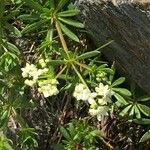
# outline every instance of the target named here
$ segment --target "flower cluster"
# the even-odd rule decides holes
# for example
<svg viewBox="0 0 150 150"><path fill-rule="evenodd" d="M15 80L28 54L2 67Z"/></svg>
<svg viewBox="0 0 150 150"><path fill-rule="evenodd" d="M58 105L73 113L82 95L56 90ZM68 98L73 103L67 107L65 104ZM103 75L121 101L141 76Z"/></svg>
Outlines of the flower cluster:
<svg viewBox="0 0 150 150"><path fill-rule="evenodd" d="M39 81L38 85L39 85L38 91L41 93L43 93L44 97L48 97L53 95L57 95L59 92L57 88L58 81L55 79L51 79L47 80Z"/></svg>
<svg viewBox="0 0 150 150"><path fill-rule="evenodd" d="M47 68L46 67L46 63L42 58L41 60L40 58L39 63L42 68L38 68L33 64L26 63L26 66L25 67L20 70L22 70L22 74L23 78L25 78L24 84L25 83L27 85L32 87L37 84L38 86L38 91L44 95L44 97L47 97L58 94L59 90L58 92L57 86L58 82L56 79L52 78L49 78L45 76L49 73L49 69ZM42 77L43 76L45 77Z"/></svg>
<svg viewBox="0 0 150 150"><path fill-rule="evenodd" d="M108 109L109 111L108 103L111 103L111 97L112 93L108 85L104 85L103 83L100 83L98 87L95 87L95 92L91 92L85 85L80 83L81 84L76 85L75 90L73 94L73 95L77 100L81 100L86 101L90 104L90 108L89 111L90 115L95 116L97 116L97 119L100 121L102 117L108 115Z"/></svg>
<svg viewBox="0 0 150 150"><path fill-rule="evenodd" d="M107 73L103 71L99 70L101 71L98 71L97 75L96 73L96 79L98 82L107 81L108 80L107 75Z"/></svg>

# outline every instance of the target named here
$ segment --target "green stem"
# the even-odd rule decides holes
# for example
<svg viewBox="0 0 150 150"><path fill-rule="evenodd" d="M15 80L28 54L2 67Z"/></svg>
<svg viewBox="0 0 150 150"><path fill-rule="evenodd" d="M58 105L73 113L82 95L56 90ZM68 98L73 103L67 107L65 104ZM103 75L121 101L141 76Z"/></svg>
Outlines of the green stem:
<svg viewBox="0 0 150 150"><path fill-rule="evenodd" d="M53 39L53 31L54 33L53 26L53 19L51 19L50 28L47 34L47 37L46 37L48 41L50 44L50 50L52 50L52 44L51 46Z"/></svg>
<svg viewBox="0 0 150 150"><path fill-rule="evenodd" d="M86 83L81 75L78 71L73 63L71 64L74 70L80 79L83 84L88 88L87 84Z"/></svg>
<svg viewBox="0 0 150 150"><path fill-rule="evenodd" d="M80 63L76 61L73 62L75 63L81 67L86 69L90 71L92 71L87 65Z"/></svg>
<svg viewBox="0 0 150 150"><path fill-rule="evenodd" d="M64 50L68 58L69 60L70 58L70 57L68 53L68 48L65 40L62 32L61 29L59 22L56 20L55 19L55 23L56 29L57 31L61 42Z"/></svg>
<svg viewBox="0 0 150 150"><path fill-rule="evenodd" d="M57 74L55 78L57 79L64 71L67 67L67 65L66 65L62 68L64 69L60 69L62 70Z"/></svg>

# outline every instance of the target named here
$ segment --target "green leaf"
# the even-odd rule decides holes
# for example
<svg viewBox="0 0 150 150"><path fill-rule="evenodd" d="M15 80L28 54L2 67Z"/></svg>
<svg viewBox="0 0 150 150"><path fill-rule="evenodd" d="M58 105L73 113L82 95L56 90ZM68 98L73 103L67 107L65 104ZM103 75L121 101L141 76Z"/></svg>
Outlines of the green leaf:
<svg viewBox="0 0 150 150"><path fill-rule="evenodd" d="M121 116L125 116L129 110L132 106L133 105L128 105L127 107L122 110L119 114Z"/></svg>
<svg viewBox="0 0 150 150"><path fill-rule="evenodd" d="M16 113L15 118L20 125L21 125L22 129L24 128L28 128L28 124L26 122L20 115L21 114Z"/></svg>
<svg viewBox="0 0 150 150"><path fill-rule="evenodd" d="M54 0L50 0L49 2L50 8L54 8L53 9L55 8L55 4Z"/></svg>
<svg viewBox="0 0 150 150"><path fill-rule="evenodd" d="M14 35L18 36L16 37L21 37L22 36L20 31L14 26L10 25L12 24L7 23L7 25L6 23L4 28L7 30L8 28L12 33L13 31Z"/></svg>
<svg viewBox="0 0 150 150"><path fill-rule="evenodd" d="M23 34L34 31L35 30L41 28L41 26L47 22L49 20L41 20L39 21L26 26L22 31L21 33Z"/></svg>
<svg viewBox="0 0 150 150"><path fill-rule="evenodd" d="M143 96L139 98L138 97L138 101L149 101L150 100L150 96Z"/></svg>
<svg viewBox="0 0 150 150"><path fill-rule="evenodd" d="M53 150L65 150L64 146L62 145L64 144L56 144L52 146L53 148Z"/></svg>
<svg viewBox="0 0 150 150"><path fill-rule="evenodd" d="M76 9L72 9L74 10L69 10L60 12L58 13L58 17L70 17L78 15L80 12L80 10Z"/></svg>
<svg viewBox="0 0 150 150"><path fill-rule="evenodd" d="M69 25L79 28L84 28L84 25L81 23L80 22L69 19L63 18L58 18L59 20Z"/></svg>
<svg viewBox="0 0 150 150"><path fill-rule="evenodd" d="M109 74L113 74L114 73L112 69L108 68L102 68L101 70Z"/></svg>
<svg viewBox="0 0 150 150"><path fill-rule="evenodd" d="M74 137L76 133L76 131L73 123L69 123L69 127L68 127L70 135L72 136L70 137Z"/></svg>
<svg viewBox="0 0 150 150"><path fill-rule="evenodd" d="M138 107L143 114L147 116L150 116L150 107L147 106L142 104L137 104Z"/></svg>
<svg viewBox="0 0 150 150"><path fill-rule="evenodd" d="M111 83L112 83L115 73L115 64L114 61L110 69L114 71L112 72L114 73L110 74L109 79Z"/></svg>
<svg viewBox="0 0 150 150"><path fill-rule="evenodd" d="M28 14L25 14L18 16L18 20L19 19L26 21L35 21L39 19L39 16L35 15Z"/></svg>
<svg viewBox="0 0 150 150"><path fill-rule="evenodd" d="M63 60L49 60L48 64L53 65L60 65L65 64L65 61Z"/></svg>
<svg viewBox="0 0 150 150"><path fill-rule="evenodd" d="M13 44L7 41L4 43L3 43L5 48L12 52L17 54L18 56L20 53L20 52L18 48Z"/></svg>
<svg viewBox="0 0 150 150"><path fill-rule="evenodd" d="M144 142L148 140L150 140L150 130L148 131L141 137L140 142Z"/></svg>
<svg viewBox="0 0 150 150"><path fill-rule="evenodd" d="M64 137L68 140L71 140L71 136L70 135L66 129L64 127L60 126L60 131L63 136Z"/></svg>
<svg viewBox="0 0 150 150"><path fill-rule="evenodd" d="M150 119L144 118L140 118L138 119L133 119L134 122L138 124L147 125L149 125L150 123Z"/></svg>
<svg viewBox="0 0 150 150"><path fill-rule="evenodd" d="M13 32L17 37L21 37L22 36L20 31L15 27L13 27Z"/></svg>
<svg viewBox="0 0 150 150"><path fill-rule="evenodd" d="M132 118L133 118L134 114L134 106L132 106L132 108L130 110L129 117Z"/></svg>
<svg viewBox="0 0 150 150"><path fill-rule="evenodd" d="M20 12L18 7L16 10L11 11L11 13L10 13L6 16L5 16L4 20L5 18L6 22L9 22L9 20L17 16L18 16L19 12Z"/></svg>
<svg viewBox="0 0 150 150"><path fill-rule="evenodd" d="M89 52L87 52L77 57L76 60L79 60L88 58L93 57L101 53L98 51L94 51L96 50Z"/></svg>
<svg viewBox="0 0 150 150"><path fill-rule="evenodd" d="M67 55L64 50L63 48L59 48L58 50L63 58L67 60L68 59Z"/></svg>
<svg viewBox="0 0 150 150"><path fill-rule="evenodd" d="M102 49L107 46L113 42L115 41L113 40L111 40L111 41L107 43L96 49L96 51L98 51Z"/></svg>
<svg viewBox="0 0 150 150"><path fill-rule="evenodd" d="M17 99L13 101L13 106L15 109L20 108L34 108L35 106L35 104L31 101L27 100L24 98L20 99Z"/></svg>
<svg viewBox="0 0 150 150"><path fill-rule="evenodd" d="M138 105L134 105L135 114L136 118L139 118L137 119L141 118L141 115L138 107L136 106Z"/></svg>
<svg viewBox="0 0 150 150"><path fill-rule="evenodd" d="M0 115L1 115L0 118L0 129L3 128L5 128L9 120L9 115L8 110L3 110Z"/></svg>
<svg viewBox="0 0 150 150"><path fill-rule="evenodd" d="M61 23L60 22L60 26L63 32L69 37L73 40L77 42L79 42L79 38L71 31L65 26Z"/></svg>
<svg viewBox="0 0 150 150"><path fill-rule="evenodd" d="M60 1L57 6L56 11L56 12L63 8L63 6L70 0L60 0Z"/></svg>
<svg viewBox="0 0 150 150"><path fill-rule="evenodd" d="M118 93L119 91L119 93L124 95L127 96L131 96L132 95L130 91L124 88L112 88L113 91Z"/></svg>
<svg viewBox="0 0 150 150"><path fill-rule="evenodd" d="M126 101L120 94L116 93L114 95L117 100L121 103L125 105L129 104L126 102Z"/></svg>
<svg viewBox="0 0 150 150"><path fill-rule="evenodd" d="M25 2L26 5L27 3L27 5L35 10L40 11L42 11L43 7L37 2L36 2L33 0L21 0Z"/></svg>
<svg viewBox="0 0 150 150"><path fill-rule="evenodd" d="M124 77L120 77L120 78L113 82L111 86L112 87L122 84L125 80L125 78Z"/></svg>

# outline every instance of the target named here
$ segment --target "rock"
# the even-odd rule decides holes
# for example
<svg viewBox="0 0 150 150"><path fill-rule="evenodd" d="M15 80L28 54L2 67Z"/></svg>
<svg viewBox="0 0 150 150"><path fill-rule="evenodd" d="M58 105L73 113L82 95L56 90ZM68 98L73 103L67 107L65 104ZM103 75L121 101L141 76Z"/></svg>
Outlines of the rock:
<svg viewBox="0 0 150 150"><path fill-rule="evenodd" d="M81 18L85 23L87 31L91 32L91 37L94 42L97 46L97 47L103 45L111 40L115 41L106 48L102 50L106 58L110 61L115 61L119 69L119 71L129 78L134 81L145 91L150 94L150 0L76 0L76 4L81 11Z"/></svg>

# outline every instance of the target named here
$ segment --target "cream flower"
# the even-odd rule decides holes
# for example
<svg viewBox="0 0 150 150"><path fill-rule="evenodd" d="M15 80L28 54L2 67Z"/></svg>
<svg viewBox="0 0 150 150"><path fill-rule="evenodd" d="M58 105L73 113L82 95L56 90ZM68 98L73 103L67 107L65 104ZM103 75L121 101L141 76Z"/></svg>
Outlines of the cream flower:
<svg viewBox="0 0 150 150"><path fill-rule="evenodd" d="M24 82L25 84L32 87L32 85L33 87L36 82L36 80L30 80L26 79Z"/></svg>
<svg viewBox="0 0 150 150"><path fill-rule="evenodd" d="M98 95L103 96L107 95L108 93L109 95L110 90L108 85L104 85L103 83L100 83L98 87L95 88L95 92L96 91Z"/></svg>
<svg viewBox="0 0 150 150"><path fill-rule="evenodd" d="M96 92L92 92L89 96L88 99L88 103L91 104L91 105L96 103L95 97L96 98L97 97L97 93Z"/></svg>
<svg viewBox="0 0 150 150"><path fill-rule="evenodd" d="M78 100L80 100L87 101L90 96L91 92L90 91L84 84L80 83L81 84L76 85L75 90L73 94L74 97Z"/></svg>
<svg viewBox="0 0 150 150"><path fill-rule="evenodd" d="M97 100L99 105L106 105L107 104L107 100L103 98L100 98Z"/></svg>
<svg viewBox="0 0 150 150"><path fill-rule="evenodd" d="M27 63L25 64L27 65L23 68L21 68L22 71L22 75L25 79L25 77L30 77L34 75L35 73L36 71L37 73L37 69L35 65L33 64L29 65L31 64Z"/></svg>
<svg viewBox="0 0 150 150"><path fill-rule="evenodd" d="M101 83L100 82L99 87L96 87L95 90L97 92L97 96L98 95L103 97L100 99L99 98L99 103L103 103L103 105L111 102L111 97L112 93L111 90L108 85L105 85Z"/></svg>
<svg viewBox="0 0 150 150"><path fill-rule="evenodd" d="M98 106L98 107L94 109L95 108L90 108L89 111L90 115L93 116L97 116L97 118L100 122L101 120L101 118L108 115L108 113L109 107L107 106Z"/></svg>
<svg viewBox="0 0 150 150"><path fill-rule="evenodd" d="M58 80L52 80L53 82L54 83L54 82L55 81L55 84L50 83L52 82L51 81L51 80L45 80L43 81L39 81L38 85L39 85L38 91L41 93L43 93L44 97L48 97L53 95L57 95L59 92L56 85L58 82L56 81Z"/></svg>

